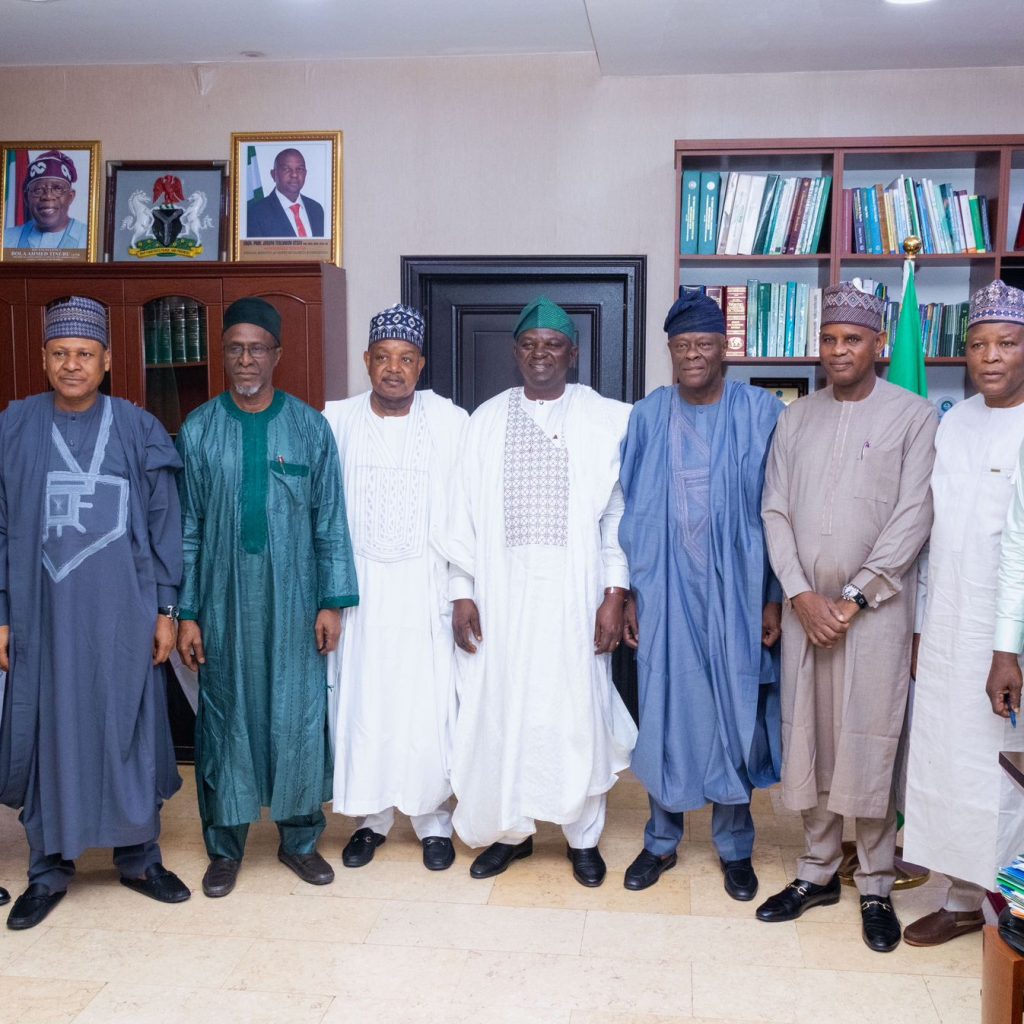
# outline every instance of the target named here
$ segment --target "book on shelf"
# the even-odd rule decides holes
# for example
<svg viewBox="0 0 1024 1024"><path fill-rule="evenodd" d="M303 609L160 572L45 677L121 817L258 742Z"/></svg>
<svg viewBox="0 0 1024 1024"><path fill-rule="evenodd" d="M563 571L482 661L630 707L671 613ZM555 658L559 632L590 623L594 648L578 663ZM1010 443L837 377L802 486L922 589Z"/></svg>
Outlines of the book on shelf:
<svg viewBox="0 0 1024 1024"><path fill-rule="evenodd" d="M715 254L720 200L720 175L716 172L700 172L700 204L698 226L698 254L703 255Z"/></svg>
<svg viewBox="0 0 1024 1024"><path fill-rule="evenodd" d="M832 176L811 177L783 176L769 173L723 172L700 172L696 216L696 251L692 237L690 195L698 172L683 170L681 182L680 255L810 255L818 252L829 204Z"/></svg>
<svg viewBox="0 0 1024 1024"><path fill-rule="evenodd" d="M938 184L928 177L915 180L902 174L885 186L878 184L843 191L844 238L852 244L850 251L854 254L883 255L903 255L903 240L911 234L921 239L923 254L983 253L992 251L987 197L971 194L948 183Z"/></svg>
<svg viewBox="0 0 1024 1024"><path fill-rule="evenodd" d="M701 197L700 188L700 173L696 171L684 171L681 182L680 245L680 254L685 255L696 255L698 251L699 206Z"/></svg>

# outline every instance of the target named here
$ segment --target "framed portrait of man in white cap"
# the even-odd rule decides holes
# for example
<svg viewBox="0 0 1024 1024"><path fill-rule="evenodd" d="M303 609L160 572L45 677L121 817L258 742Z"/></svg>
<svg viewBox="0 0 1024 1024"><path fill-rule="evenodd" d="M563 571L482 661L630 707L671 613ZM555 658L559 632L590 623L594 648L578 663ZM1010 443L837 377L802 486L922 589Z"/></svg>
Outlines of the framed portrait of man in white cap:
<svg viewBox="0 0 1024 1024"><path fill-rule="evenodd" d="M93 262L98 256L98 215L99 141L40 141L4 143L0 149L0 224L2 231L0 242L0 261Z"/></svg>

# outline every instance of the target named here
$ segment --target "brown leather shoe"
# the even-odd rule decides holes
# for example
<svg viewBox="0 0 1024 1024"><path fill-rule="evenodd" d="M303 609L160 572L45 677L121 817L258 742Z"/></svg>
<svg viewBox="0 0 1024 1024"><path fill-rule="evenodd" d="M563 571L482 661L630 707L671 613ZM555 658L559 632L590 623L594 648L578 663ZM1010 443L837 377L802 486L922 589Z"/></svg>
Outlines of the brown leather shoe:
<svg viewBox="0 0 1024 1024"><path fill-rule="evenodd" d="M942 908L915 921L904 930L903 937L906 943L913 946L924 947L939 945L958 937L981 929L985 922L984 913L980 911L970 912L953 912Z"/></svg>
<svg viewBox="0 0 1024 1024"><path fill-rule="evenodd" d="M292 854L279 847L278 854L279 861L291 869L303 881L313 885L324 885L332 883L335 878L335 873L325 859L315 850L309 854Z"/></svg>

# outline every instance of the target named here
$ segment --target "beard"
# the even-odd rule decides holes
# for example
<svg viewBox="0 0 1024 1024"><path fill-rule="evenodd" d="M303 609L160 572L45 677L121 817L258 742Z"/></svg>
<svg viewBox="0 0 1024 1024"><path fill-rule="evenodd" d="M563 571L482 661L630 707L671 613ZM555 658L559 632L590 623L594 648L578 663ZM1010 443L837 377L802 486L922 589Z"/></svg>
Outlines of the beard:
<svg viewBox="0 0 1024 1024"><path fill-rule="evenodd" d="M244 385L233 384L233 390L242 397L249 398L253 397L260 392L262 386L260 384Z"/></svg>

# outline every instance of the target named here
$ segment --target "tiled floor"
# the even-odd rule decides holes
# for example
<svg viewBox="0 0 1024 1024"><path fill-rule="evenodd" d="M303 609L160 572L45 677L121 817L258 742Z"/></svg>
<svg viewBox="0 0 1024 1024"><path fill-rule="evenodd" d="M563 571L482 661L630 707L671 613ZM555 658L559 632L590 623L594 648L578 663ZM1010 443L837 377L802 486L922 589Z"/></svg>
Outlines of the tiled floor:
<svg viewBox="0 0 1024 1024"><path fill-rule="evenodd" d="M337 881L323 889L305 885L276 861L276 831L266 822L253 830L237 890L225 900L207 900L198 889L206 861L200 838L191 770L185 770L186 786L164 811L164 861L197 890L189 903L168 908L119 887L106 850L86 854L68 896L43 925L23 934L0 928L0 1020L5 1024L242 1024L422 1024L733 1024L742 1020L810 1024L975 1024L979 1018L980 936L976 934L929 951L902 946L891 955L873 954L861 942L856 901L849 889L838 906L812 910L800 922L770 926L755 921L752 905L726 898L710 843L707 811L692 815L677 867L643 894L624 891L620 875L640 847L646 800L639 784L627 777L613 790L602 848L610 870L605 886L590 891L573 882L559 831L542 824L535 855L494 880L476 881L467 876L471 853L463 847L449 872L429 873L420 864L420 848L403 818L369 867L348 871L338 861L352 822L332 816L321 850L336 865ZM792 877L801 837L799 818L782 810L775 793L757 793L754 813L760 829L755 861L765 896ZM0 808L0 882L15 895L24 887L25 845L15 814ZM939 881L896 897L904 924L937 906L942 890Z"/></svg>

